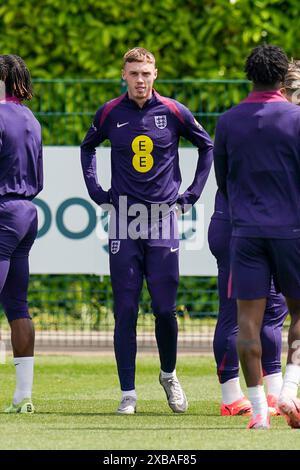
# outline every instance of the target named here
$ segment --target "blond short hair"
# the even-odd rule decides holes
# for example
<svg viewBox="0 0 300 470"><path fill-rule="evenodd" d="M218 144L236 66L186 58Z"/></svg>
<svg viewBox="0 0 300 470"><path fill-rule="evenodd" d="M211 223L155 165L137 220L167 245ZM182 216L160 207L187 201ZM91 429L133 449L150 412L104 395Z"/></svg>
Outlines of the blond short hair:
<svg viewBox="0 0 300 470"><path fill-rule="evenodd" d="M285 77L284 81L283 86L287 95L291 95L296 91L300 89L300 60L294 60L292 59L289 65L288 71Z"/></svg>
<svg viewBox="0 0 300 470"><path fill-rule="evenodd" d="M131 49L124 54L123 59L123 65L125 66L126 63L137 62L142 62L146 61L155 65L155 58L153 54L151 52L144 48L140 47L136 47L132 49Z"/></svg>

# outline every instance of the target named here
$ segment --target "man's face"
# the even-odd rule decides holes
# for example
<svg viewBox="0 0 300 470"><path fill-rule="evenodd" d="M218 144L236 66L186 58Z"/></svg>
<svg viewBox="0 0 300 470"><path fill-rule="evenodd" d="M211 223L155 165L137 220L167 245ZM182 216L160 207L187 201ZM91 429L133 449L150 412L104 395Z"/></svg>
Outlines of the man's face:
<svg viewBox="0 0 300 470"><path fill-rule="evenodd" d="M142 103L151 97L154 80L156 79L157 75L157 70L152 62L151 64L145 60L144 62L126 62L122 74L122 78L127 81L128 88L128 92L129 98Z"/></svg>

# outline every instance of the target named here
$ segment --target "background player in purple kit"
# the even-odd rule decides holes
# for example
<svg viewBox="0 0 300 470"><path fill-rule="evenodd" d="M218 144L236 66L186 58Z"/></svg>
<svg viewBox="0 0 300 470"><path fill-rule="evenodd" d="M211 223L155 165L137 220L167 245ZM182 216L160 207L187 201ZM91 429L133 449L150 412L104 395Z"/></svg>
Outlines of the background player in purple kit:
<svg viewBox="0 0 300 470"><path fill-rule="evenodd" d="M218 269L219 314L214 337L214 352L222 394L221 415L249 415L250 401L245 398L240 386L238 356L236 346L236 339L238 330L237 321L237 308L235 299L228 298L228 283L230 272L230 252L231 226L227 198L218 190L215 201L215 208L209 228L208 235L209 243L212 254L217 258ZM278 414L277 403L282 385L281 360L282 330L284 320L288 312L283 296L276 293L272 284L263 321L261 333L262 355L262 367L265 383L267 387L267 402L272 414ZM282 92L289 101L299 104L300 98L300 61L292 61L289 65L289 69L284 81Z"/></svg>
<svg viewBox="0 0 300 470"><path fill-rule="evenodd" d="M221 385L222 401L220 412L222 416L235 415L248 415L252 414L251 403L244 395L240 386L239 375L239 362L236 344L238 330L237 319L237 309L236 300L228 297L228 284L230 273L230 244L232 228L228 208L228 203L225 197L221 192L217 191L215 202L215 208L209 228L208 235L210 250L217 260L218 270L219 312L214 338L213 346L219 380ZM276 294L275 289L272 283L267 303L261 331L262 357L262 367L264 379L267 389L267 400L271 415L278 415L277 403L282 385L281 358L282 340L282 327L288 312L284 297L280 294Z"/></svg>
<svg viewBox="0 0 300 470"><path fill-rule="evenodd" d="M122 394L118 413L131 414L136 411L135 371L136 345L136 326L140 293L145 275L152 302L152 306L155 317L155 330L161 365L159 380L166 393L170 408L175 412L184 412L187 408L187 401L176 375L177 336L176 297L179 277L178 268L178 254L179 246L175 205L194 204L200 196L210 170L212 161L212 142L208 135L189 110L177 101L161 96L152 88L157 75L154 55L143 48L134 48L124 55L123 79L127 82L128 92L100 107L81 146L81 159L85 181L91 198L98 204L111 202L119 215L121 211L120 197L126 196L129 208L138 203L150 210L163 203L167 209L156 221L147 220L144 235L135 240L130 235L122 239L119 235L110 239L110 267L114 301L115 329L114 340L115 352ZM198 148L199 156L195 178L183 195L178 195L181 179L178 154L179 136L187 138ZM95 147L108 138L111 143L111 160L112 174L111 189L106 193L97 181ZM169 227L171 235L165 238L160 233ZM158 239L152 238L153 232L159 233Z"/></svg>
<svg viewBox="0 0 300 470"><path fill-rule="evenodd" d="M238 299L238 320L239 330L237 342L239 355L248 388L248 393L253 409L253 417L248 426L253 429L265 429L269 427L268 407L262 383L260 332L272 275L277 289L285 295L291 317L291 325L289 331L289 347L285 377L278 403L279 409L287 418L288 423L293 427L300 427L300 401L296 398L300 375L300 369L298 357L300 338L300 207L300 150L299 143L300 121L300 109L286 100L280 91L288 70L288 60L285 53L278 47L265 45L254 49L247 59L245 69L248 77L253 83L253 91L242 103L228 111L219 119L215 142L215 168L218 187L228 198L230 214L233 225L231 252L232 289L233 297Z"/></svg>
<svg viewBox="0 0 300 470"><path fill-rule="evenodd" d="M41 130L40 125L28 108L22 104L22 100L30 100L32 96L32 89L29 71L21 58L14 55L0 55L0 64L1 99L0 104L0 299L11 328L11 339L16 370L16 387L12 404L4 411L8 413L34 413L34 408L31 401L34 359L34 327L28 312L27 297L29 274L28 255L37 234L37 211L35 205L30 201L41 191L43 183Z"/></svg>

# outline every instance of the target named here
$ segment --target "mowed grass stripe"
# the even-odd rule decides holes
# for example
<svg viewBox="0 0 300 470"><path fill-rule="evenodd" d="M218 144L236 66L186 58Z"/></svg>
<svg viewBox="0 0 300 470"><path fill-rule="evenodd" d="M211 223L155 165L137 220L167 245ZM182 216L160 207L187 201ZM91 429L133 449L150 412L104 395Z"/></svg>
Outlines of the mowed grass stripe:
<svg viewBox="0 0 300 470"><path fill-rule="evenodd" d="M116 368L113 356L56 356L37 356L36 363L33 400L38 412L34 416L0 414L1 435L0 442L0 449L110 449L114 450L149 449L157 450L178 449L300 449L300 431L290 429L282 418L273 418L271 431L250 431L246 429L248 417L219 417L220 391L215 372L214 360L210 357L192 356L178 356L177 372L189 400L189 411L182 415L173 414L167 405L164 392L158 382L159 364L157 355L138 355L136 385L138 396L138 413L133 416L119 416L115 414L120 396ZM0 366L0 404L1 410L10 402L14 387L14 367L9 359L7 364Z"/></svg>

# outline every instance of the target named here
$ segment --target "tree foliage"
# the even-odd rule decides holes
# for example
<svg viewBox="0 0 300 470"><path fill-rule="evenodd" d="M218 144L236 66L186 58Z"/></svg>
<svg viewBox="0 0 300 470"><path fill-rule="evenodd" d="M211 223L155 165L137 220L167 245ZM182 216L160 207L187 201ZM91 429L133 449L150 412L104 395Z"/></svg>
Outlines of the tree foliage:
<svg viewBox="0 0 300 470"><path fill-rule="evenodd" d="M134 3L130 0L92 0L63 2L59 0L6 0L0 7L0 37L1 53L15 53L25 58L35 78L118 78L120 74L122 56L127 49L139 45L150 49L156 55L161 78L243 78L243 61L251 48L263 42L273 43L284 47L290 56L300 57L299 26L299 15L300 5L298 0L171 0L138 0Z"/></svg>

